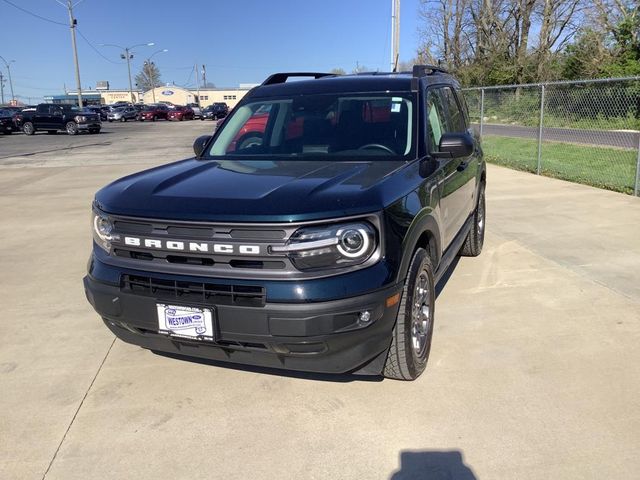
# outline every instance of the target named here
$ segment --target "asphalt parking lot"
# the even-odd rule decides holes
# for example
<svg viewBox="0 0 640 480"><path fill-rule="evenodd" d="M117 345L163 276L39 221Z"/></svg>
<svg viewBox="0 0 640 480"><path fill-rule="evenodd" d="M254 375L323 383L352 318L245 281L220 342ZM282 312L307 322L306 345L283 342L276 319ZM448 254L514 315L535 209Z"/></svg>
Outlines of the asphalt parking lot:
<svg viewBox="0 0 640 480"><path fill-rule="evenodd" d="M461 259L438 297L433 347L427 372L415 382L301 375L190 362L163 357L115 340L85 300L81 282L90 250L89 216L93 192L121 175L191 155L192 139L213 129L212 122L105 124L102 135L0 136L0 253L3 320L0 324L0 479L47 479L256 478L463 479L636 478L640 469L640 348L640 199L611 192L491 166L488 173L488 232L482 256Z"/></svg>

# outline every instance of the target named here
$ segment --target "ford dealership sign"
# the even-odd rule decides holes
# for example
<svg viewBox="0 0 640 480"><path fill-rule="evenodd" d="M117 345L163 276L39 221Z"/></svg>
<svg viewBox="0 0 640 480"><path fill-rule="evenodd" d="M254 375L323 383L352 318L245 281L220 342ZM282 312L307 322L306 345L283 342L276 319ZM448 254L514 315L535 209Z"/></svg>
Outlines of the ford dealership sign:
<svg viewBox="0 0 640 480"><path fill-rule="evenodd" d="M161 95L169 96L174 94L174 91L170 90L165 90L161 92L163 94Z"/></svg>

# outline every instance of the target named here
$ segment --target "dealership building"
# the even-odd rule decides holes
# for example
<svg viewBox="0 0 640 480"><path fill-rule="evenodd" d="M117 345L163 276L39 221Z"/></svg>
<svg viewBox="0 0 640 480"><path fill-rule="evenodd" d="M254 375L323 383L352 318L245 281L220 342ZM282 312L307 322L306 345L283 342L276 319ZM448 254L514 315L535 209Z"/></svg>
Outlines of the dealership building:
<svg viewBox="0 0 640 480"><path fill-rule="evenodd" d="M203 107L219 102L224 102L232 109L254 85L250 84L241 84L238 88L188 89L173 85L157 87L145 92L135 90L131 93L127 90L115 90L107 89L82 91L83 100L88 104L101 104L106 105L122 101L131 101L132 95L135 103L169 103L177 105L184 105L196 103ZM77 93L70 91L62 95L45 96L44 100L48 103L68 103L72 104L77 102Z"/></svg>

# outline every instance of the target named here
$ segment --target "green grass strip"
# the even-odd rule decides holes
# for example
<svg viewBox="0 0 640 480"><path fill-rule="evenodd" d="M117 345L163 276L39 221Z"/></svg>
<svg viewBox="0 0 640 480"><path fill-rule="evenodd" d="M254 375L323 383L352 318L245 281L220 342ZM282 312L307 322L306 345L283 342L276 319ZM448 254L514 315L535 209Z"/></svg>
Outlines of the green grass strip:
<svg viewBox="0 0 640 480"><path fill-rule="evenodd" d="M624 193L632 194L635 180L637 156L636 150L575 144L569 143L544 141L542 145L542 174L547 176ZM537 140L489 135L485 135L482 142L485 158L488 162L516 169L535 173L537 165Z"/></svg>

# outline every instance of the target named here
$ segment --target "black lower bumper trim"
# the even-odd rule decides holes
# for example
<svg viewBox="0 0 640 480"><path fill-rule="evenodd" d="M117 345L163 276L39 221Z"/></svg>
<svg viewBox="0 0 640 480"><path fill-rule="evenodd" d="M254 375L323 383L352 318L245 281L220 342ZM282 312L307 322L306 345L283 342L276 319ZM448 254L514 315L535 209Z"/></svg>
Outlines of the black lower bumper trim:
<svg viewBox="0 0 640 480"><path fill-rule="evenodd" d="M169 336L158 331L157 303L165 300L128 293L115 286L96 281L85 276L84 283L87 298L101 316L109 329L121 340L152 350L176 355L265 367L321 373L345 373L357 370L374 359L379 360L371 364L372 372L365 368L361 373L379 374L381 366L379 358L389 347L398 306L386 307L386 299L399 292L401 287L395 286L369 294L340 300L302 304L267 303L264 307L243 307L223 305L195 305L213 309L217 332L216 341L202 341ZM359 313L365 310L371 312L371 321L364 325L358 323Z"/></svg>

